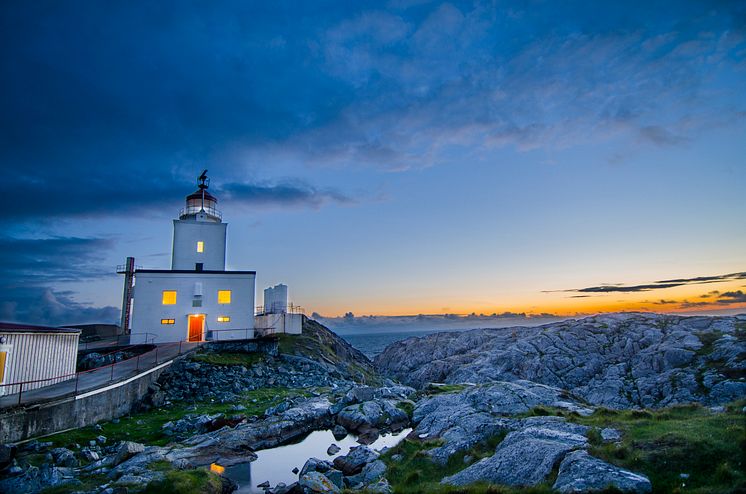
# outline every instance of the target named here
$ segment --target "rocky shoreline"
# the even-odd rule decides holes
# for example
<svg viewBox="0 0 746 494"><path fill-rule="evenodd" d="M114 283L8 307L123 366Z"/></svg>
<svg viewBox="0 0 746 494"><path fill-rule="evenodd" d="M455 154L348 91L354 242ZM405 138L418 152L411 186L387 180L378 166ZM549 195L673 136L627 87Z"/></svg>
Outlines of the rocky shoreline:
<svg viewBox="0 0 746 494"><path fill-rule="evenodd" d="M658 427L670 418L673 424L660 432L663 439L678 431L678 414L711 425L716 433L742 433L746 386L741 373L746 366L745 318L683 318L657 315L615 314L531 328L440 334L394 343L374 361L380 371L409 385L402 385L376 372L370 361L323 327L313 326L304 339L283 341L279 355L222 354L209 351L181 360L153 386L135 422L150 423L149 441L140 441L115 424L102 424L88 431L54 436L47 441L0 448L0 492L35 494L46 488L83 494L121 494L148 491L149 486L169 484L177 475L199 472L208 479L198 492L230 493L236 487L229 479L208 472L257 459L256 452L296 441L317 430L333 430L336 438L354 434L360 445L331 460L340 450L332 443L326 453L329 458L311 457L297 472L297 481L275 485L263 484L266 493L279 494L363 490L367 492L433 492L453 486L468 490L476 483L498 484L517 491L528 486L559 492L597 492L608 488L635 493L659 492L649 476L633 467L646 464L624 459L637 442L637 423ZM406 440L390 450L376 451L368 447L382 432L397 431L412 427ZM656 415L641 409L693 402L709 406L665 410ZM733 464L729 474L735 490L739 484L744 465ZM631 426L614 408L639 410ZM663 452L674 447L663 443Z"/></svg>

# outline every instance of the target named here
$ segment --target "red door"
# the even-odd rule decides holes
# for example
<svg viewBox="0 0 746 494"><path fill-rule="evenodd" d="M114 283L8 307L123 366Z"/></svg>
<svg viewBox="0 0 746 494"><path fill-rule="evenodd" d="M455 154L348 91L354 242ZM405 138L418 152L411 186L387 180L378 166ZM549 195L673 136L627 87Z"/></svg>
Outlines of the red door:
<svg viewBox="0 0 746 494"><path fill-rule="evenodd" d="M203 339L204 320L205 318L204 314L197 315L189 315L189 325L188 341L202 341Z"/></svg>

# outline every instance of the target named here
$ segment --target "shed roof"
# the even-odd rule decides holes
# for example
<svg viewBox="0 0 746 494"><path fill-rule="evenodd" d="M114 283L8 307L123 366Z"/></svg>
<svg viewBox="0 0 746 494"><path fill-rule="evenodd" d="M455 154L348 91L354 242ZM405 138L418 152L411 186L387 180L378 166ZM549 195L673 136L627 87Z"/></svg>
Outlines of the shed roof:
<svg viewBox="0 0 746 494"><path fill-rule="evenodd" d="M81 333L80 329L72 328L64 328L32 325L21 323L16 323L0 322L0 332L19 332L58 333Z"/></svg>

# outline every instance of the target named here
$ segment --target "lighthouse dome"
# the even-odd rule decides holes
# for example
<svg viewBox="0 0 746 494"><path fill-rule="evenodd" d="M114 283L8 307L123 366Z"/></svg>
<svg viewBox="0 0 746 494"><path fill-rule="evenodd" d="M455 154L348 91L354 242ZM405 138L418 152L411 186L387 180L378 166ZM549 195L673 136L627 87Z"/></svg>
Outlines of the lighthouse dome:
<svg viewBox="0 0 746 494"><path fill-rule="evenodd" d="M186 207L181 210L179 217L181 219L195 219L199 221L213 221L220 222L222 219L222 214L217 208L217 198L208 192L209 182L206 177L206 170L200 178L201 183L199 185L198 190L193 193L186 196Z"/></svg>

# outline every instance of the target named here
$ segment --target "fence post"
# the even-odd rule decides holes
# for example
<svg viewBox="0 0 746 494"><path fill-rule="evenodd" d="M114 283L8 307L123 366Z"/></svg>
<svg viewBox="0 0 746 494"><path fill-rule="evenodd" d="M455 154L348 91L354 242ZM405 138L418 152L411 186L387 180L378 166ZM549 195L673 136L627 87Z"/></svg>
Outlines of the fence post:
<svg viewBox="0 0 746 494"><path fill-rule="evenodd" d="M116 364L116 362L111 364L111 374L110 381L113 381L114 373L114 367Z"/></svg>
<svg viewBox="0 0 746 494"><path fill-rule="evenodd" d="M79 379L80 373L76 373L75 391L75 395L76 394L78 393L79 383Z"/></svg>
<svg viewBox="0 0 746 494"><path fill-rule="evenodd" d="M140 354L137 355L136 371L140 372L139 371L139 366L140 358Z"/></svg>
<svg viewBox="0 0 746 494"><path fill-rule="evenodd" d="M153 365L157 365L158 363L158 346L156 346L155 353L155 364Z"/></svg>
<svg viewBox="0 0 746 494"><path fill-rule="evenodd" d="M182 351L182 342L180 339L179 344L179 350L178 354L181 355Z"/></svg>
<svg viewBox="0 0 746 494"><path fill-rule="evenodd" d="M18 405L22 404L21 403L21 398L23 390L23 383L21 383L19 388L19 392Z"/></svg>

